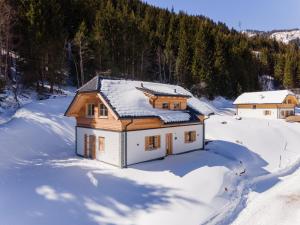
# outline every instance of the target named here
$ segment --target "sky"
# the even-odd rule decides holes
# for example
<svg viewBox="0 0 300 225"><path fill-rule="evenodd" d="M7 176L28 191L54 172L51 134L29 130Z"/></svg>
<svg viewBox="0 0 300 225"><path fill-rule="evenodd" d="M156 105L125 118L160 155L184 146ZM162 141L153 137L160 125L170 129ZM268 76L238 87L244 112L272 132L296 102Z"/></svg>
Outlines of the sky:
<svg viewBox="0 0 300 225"><path fill-rule="evenodd" d="M156 6L170 9L173 7L176 12L181 10L194 15L204 15L216 21L220 21L226 23L230 28L233 27L238 30L254 29L256 30L269 31L275 29L287 29L300 28L300 0L143 0L143 1Z"/></svg>

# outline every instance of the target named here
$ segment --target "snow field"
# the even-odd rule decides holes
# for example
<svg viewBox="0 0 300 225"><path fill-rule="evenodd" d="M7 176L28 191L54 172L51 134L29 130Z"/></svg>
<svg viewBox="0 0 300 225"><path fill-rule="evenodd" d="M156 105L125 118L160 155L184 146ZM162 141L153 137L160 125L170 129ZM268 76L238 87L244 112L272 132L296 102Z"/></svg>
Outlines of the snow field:
<svg viewBox="0 0 300 225"><path fill-rule="evenodd" d="M279 120L248 119L236 120L230 113L230 102L221 98L212 103L204 102L202 106L211 108L216 114L206 120L206 138L212 141L206 147L206 151L197 151L180 155L169 156L164 159L146 163L137 164L127 169L120 169L94 161L80 158L75 155L74 119L67 118L62 115L71 101L71 97L59 97L31 103L17 111L10 121L0 126L0 150L2 154L0 161L0 213L1 223L18 225L63 224L175 224L252 224L256 214L259 224L277 224L269 215L275 213L278 224L298 224L300 211L294 210L298 205L299 172L295 172L299 166L300 125L296 123L289 123ZM266 213L265 208L270 208L270 213ZM274 202L274 209L269 206Z"/></svg>

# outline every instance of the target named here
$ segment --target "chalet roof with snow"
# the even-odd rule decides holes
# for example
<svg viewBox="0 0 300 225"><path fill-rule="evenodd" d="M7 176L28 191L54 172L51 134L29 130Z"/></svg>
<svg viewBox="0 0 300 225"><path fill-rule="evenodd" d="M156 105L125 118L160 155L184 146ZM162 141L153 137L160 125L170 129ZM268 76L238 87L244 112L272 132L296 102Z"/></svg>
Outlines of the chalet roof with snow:
<svg viewBox="0 0 300 225"><path fill-rule="evenodd" d="M279 90L278 91L274 91L254 92L248 92L244 93L237 98L234 102L233 104L237 105L242 104L279 104L283 103L287 96L290 95L295 96L293 92L286 90Z"/></svg>
<svg viewBox="0 0 300 225"><path fill-rule="evenodd" d="M196 98L188 91L178 85L174 85L140 81L117 79L112 79L102 78L101 76L97 76L78 89L77 93L92 92L98 92L104 98L114 111L120 118L133 117L159 117L164 123L189 122L194 121L196 117L195 114L205 114L209 113L200 100ZM188 109L183 111L178 111L166 110L155 108L150 104L149 99L144 93L146 92L158 96L180 97L187 98Z"/></svg>

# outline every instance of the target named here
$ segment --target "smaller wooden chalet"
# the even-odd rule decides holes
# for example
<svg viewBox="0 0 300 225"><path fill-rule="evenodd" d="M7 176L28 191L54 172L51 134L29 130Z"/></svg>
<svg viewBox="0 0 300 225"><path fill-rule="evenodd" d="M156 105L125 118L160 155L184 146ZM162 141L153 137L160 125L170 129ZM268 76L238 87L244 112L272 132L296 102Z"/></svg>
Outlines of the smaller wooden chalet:
<svg viewBox="0 0 300 225"><path fill-rule="evenodd" d="M167 155L176 154L204 148L204 115L200 112L201 106L201 102L196 98L191 95L191 93L179 86L148 82L116 79L105 79L99 76L96 76L78 90L65 115L76 118L76 153L81 156L97 160L121 167L137 163L164 157Z"/></svg>
<svg viewBox="0 0 300 225"><path fill-rule="evenodd" d="M295 114L295 105L299 104L295 94L290 91L286 90L281 90L277 91L252 92L244 93L237 98L233 103L236 107L236 114L242 117L252 117L263 118L280 119L284 119Z"/></svg>

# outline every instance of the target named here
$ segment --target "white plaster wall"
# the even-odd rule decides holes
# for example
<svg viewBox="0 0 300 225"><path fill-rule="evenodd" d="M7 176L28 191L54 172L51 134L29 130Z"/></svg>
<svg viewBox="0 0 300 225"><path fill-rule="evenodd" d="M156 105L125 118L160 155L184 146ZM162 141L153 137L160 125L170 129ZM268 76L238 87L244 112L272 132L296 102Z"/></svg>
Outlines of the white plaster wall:
<svg viewBox="0 0 300 225"><path fill-rule="evenodd" d="M203 148L203 125L191 125L189 126L173 127L167 128L153 129L137 131L131 131L127 133L127 163L128 165L149 160L158 158L166 156L166 133L173 133L173 154L176 154L192 150L199 149ZM145 136L154 136L157 135L161 135L161 148L150 151L145 151ZM196 131L196 141L191 143L184 143L184 131Z"/></svg>
<svg viewBox="0 0 300 225"><path fill-rule="evenodd" d="M84 136L85 134L90 135L95 135L96 137L96 156L97 160L98 160L108 163L119 166L121 166L121 133L119 132L106 131L94 129L92 129L77 127L77 152L78 154L83 156L84 154ZM105 150L100 152L98 148L99 143L98 138L100 136L105 138Z"/></svg>
<svg viewBox="0 0 300 225"><path fill-rule="evenodd" d="M252 117L256 118L273 119L277 119L277 108L273 109L249 109L239 108L238 111L238 116L243 117ZM271 111L271 115L265 115L264 112L265 110L269 110Z"/></svg>

